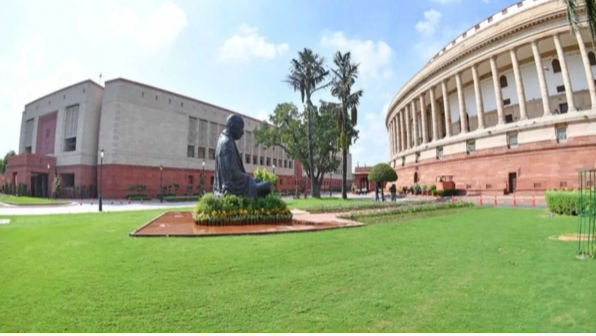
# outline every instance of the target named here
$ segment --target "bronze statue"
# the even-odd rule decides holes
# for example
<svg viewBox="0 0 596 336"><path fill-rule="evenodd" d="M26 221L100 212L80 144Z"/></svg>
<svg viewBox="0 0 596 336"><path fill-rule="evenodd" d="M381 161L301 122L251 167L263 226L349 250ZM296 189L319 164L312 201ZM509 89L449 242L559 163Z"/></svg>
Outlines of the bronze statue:
<svg viewBox="0 0 596 336"><path fill-rule="evenodd" d="M244 120L238 115L230 115L227 119L227 125L220 135L217 145L215 157L215 173L213 189L213 194L218 197L228 194L231 194L253 198L263 197L271 192L271 186L269 182L263 182L258 179L253 179L245 170L242 159L236 146L236 140L241 139L244 133Z"/></svg>

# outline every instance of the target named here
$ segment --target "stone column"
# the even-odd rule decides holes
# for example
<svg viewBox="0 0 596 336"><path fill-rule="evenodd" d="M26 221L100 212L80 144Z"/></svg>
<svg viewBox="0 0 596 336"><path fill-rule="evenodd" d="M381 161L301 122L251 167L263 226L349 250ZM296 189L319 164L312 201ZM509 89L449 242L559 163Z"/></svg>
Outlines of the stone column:
<svg viewBox="0 0 596 336"><path fill-rule="evenodd" d="M464 94L462 86L461 77L461 73L457 72L455 76L457 89L459 106L460 124L460 134L468 133L467 132L467 126L466 111L465 113L466 108Z"/></svg>
<svg viewBox="0 0 596 336"><path fill-rule="evenodd" d="M396 149L396 153L398 153L400 152L399 135L398 122L397 113L394 118L394 131L395 137L394 141Z"/></svg>
<svg viewBox="0 0 596 336"><path fill-rule="evenodd" d="M581 33L579 29L575 34L580 50L582 58L589 90L591 102L591 108L592 110L596 109L596 87L594 83L594 79L592 73L592 71L589 59Z"/></svg>
<svg viewBox="0 0 596 336"><path fill-rule="evenodd" d="M413 99L410 104L411 113L413 122L413 132L412 130L413 138L413 144L412 148L418 146L418 123L416 109L415 105L415 101Z"/></svg>
<svg viewBox="0 0 596 336"><path fill-rule="evenodd" d="M395 137L393 127L393 123L392 119L389 123L388 127L389 135L389 141L390 155L393 156L395 152L394 143Z"/></svg>
<svg viewBox="0 0 596 336"><path fill-rule="evenodd" d="M495 93L497 110L498 120L498 124L502 124L505 122L504 117L502 93L500 85L499 75L498 70L496 64L496 56L492 56L490 59L491 70L492 74Z"/></svg>
<svg viewBox="0 0 596 336"><path fill-rule="evenodd" d="M478 129L484 129L484 118L483 101L478 72L478 65L473 65L471 68L473 77L475 96L477 113L478 123Z"/></svg>
<svg viewBox="0 0 596 336"><path fill-rule="evenodd" d="M421 116L422 126L422 144L426 144L428 142L427 129L427 120L425 108L424 94L425 93L421 94L419 99L420 103Z"/></svg>
<svg viewBox="0 0 596 336"><path fill-rule="evenodd" d="M411 115L410 110L410 106L406 104L405 111L405 119L406 139L406 148L411 149L412 147L412 130L410 127L410 117Z"/></svg>
<svg viewBox="0 0 596 336"><path fill-rule="evenodd" d="M405 110L401 110L399 114L400 122L400 129L401 133L400 137L402 152L406 150L407 148L406 138L405 117Z"/></svg>
<svg viewBox="0 0 596 336"><path fill-rule="evenodd" d="M436 111L436 106L435 87L431 87L429 90L429 94L431 107L432 129L433 135L432 141L438 141L438 131Z"/></svg>
<svg viewBox="0 0 596 336"><path fill-rule="evenodd" d="M447 89L447 81L449 80L444 80L441 82L444 108L445 122L446 134L446 138L447 138L451 136L451 119L449 101Z"/></svg>
<svg viewBox="0 0 596 336"><path fill-rule="evenodd" d="M517 56L516 49L510 49L510 53L514 74L516 84L516 88L518 99L520 114L520 120L527 120L526 102L522 76L519 68L519 64Z"/></svg>
<svg viewBox="0 0 596 336"><path fill-rule="evenodd" d="M537 41L532 41L531 45L536 66L541 95L543 107L543 116L552 115L550 107L549 97L547 85L545 78L544 71L540 54Z"/></svg>
<svg viewBox="0 0 596 336"><path fill-rule="evenodd" d="M564 51L560 42L558 34L555 34L553 37L555 45L557 52L558 58L561 68L561 72L563 79L565 88L565 92L568 106L568 112L575 112L576 110L573 97L573 91L565 59Z"/></svg>

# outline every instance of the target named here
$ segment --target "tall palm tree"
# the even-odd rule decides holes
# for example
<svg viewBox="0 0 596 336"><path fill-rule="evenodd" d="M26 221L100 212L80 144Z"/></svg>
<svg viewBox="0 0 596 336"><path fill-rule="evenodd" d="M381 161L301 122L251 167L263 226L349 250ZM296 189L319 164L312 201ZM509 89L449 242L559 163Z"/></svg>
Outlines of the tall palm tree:
<svg viewBox="0 0 596 336"><path fill-rule="evenodd" d="M571 27L573 32L577 31L579 27L579 22L578 7L580 7L580 2L584 3L586 11L587 19L592 37L592 41L596 35L596 0L563 0L567 7L567 12L569 23Z"/></svg>
<svg viewBox="0 0 596 336"><path fill-rule="evenodd" d="M310 177L310 187L311 193L315 190L313 152L312 147L312 113L316 113L311 100L312 95L317 91L325 88L330 84L324 83L329 73L324 66L324 59L307 48L298 52L298 58L291 61L290 73L285 80L295 91L300 91L301 95L301 100L307 113L308 135L308 145Z"/></svg>
<svg viewBox="0 0 596 336"><path fill-rule="evenodd" d="M339 144L342 154L342 198L347 200L347 158L352 139L352 133L351 131L357 122L357 108L360 98L363 94L362 90L352 92L352 88L358 76L358 70L359 64L352 63L350 52L343 54L339 50L334 57L334 63L336 68L332 70L334 77L331 91L332 95L340 100L337 116L337 125L340 132Z"/></svg>

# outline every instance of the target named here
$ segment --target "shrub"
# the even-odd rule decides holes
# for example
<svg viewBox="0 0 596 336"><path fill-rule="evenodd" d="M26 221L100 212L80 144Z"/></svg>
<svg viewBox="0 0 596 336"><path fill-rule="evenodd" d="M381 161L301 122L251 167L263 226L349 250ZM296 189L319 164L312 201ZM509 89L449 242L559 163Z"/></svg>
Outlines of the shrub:
<svg viewBox="0 0 596 336"><path fill-rule="evenodd" d="M579 193L575 191L547 191L545 194L545 199L548 207L550 211L557 214L568 215L577 215L578 208L579 204Z"/></svg>
<svg viewBox="0 0 596 336"><path fill-rule="evenodd" d="M187 195L185 196L170 196L164 197L164 201L169 202L186 202L197 201L202 197L199 195Z"/></svg>
<svg viewBox="0 0 596 336"><path fill-rule="evenodd" d="M445 190L440 190L436 191L436 194L443 197L455 196L457 194L457 190L455 189L443 189Z"/></svg>
<svg viewBox="0 0 596 336"><path fill-rule="evenodd" d="M152 198L145 194L129 194L124 197L124 198L128 200L149 200Z"/></svg>
<svg viewBox="0 0 596 336"><path fill-rule="evenodd" d="M270 223L283 223L291 220L292 215L289 209L283 200L275 195L271 194L263 198L253 199L231 195L227 195L217 198L210 193L202 197L193 210L193 216L195 223L207 225L225 225L230 224L234 225L245 224Z"/></svg>
<svg viewBox="0 0 596 336"><path fill-rule="evenodd" d="M266 181L270 182L272 187L275 189L276 185L277 185L278 179L277 175L271 172L270 172L264 168L256 168L254 174L254 178L258 178L262 181Z"/></svg>
<svg viewBox="0 0 596 336"><path fill-rule="evenodd" d="M422 201L396 202L376 202L348 204L324 205L316 206L308 209L308 212L313 213L330 213L345 212L362 210L373 209L380 209L397 208L414 205L431 204L435 201L427 200Z"/></svg>
<svg viewBox="0 0 596 336"><path fill-rule="evenodd" d="M394 215L423 212L430 211L452 209L469 207L473 207L475 203L458 201L453 203L450 202L446 203L435 203L423 204L423 205L411 203L401 207L392 209L387 209L363 211L354 212L338 216L341 218L353 220L358 218L371 217Z"/></svg>

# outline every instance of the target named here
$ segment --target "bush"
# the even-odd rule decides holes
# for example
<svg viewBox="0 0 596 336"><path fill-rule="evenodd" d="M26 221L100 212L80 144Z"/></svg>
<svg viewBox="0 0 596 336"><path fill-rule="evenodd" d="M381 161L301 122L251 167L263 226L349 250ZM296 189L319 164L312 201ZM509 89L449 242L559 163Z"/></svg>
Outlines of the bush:
<svg viewBox="0 0 596 336"><path fill-rule="evenodd" d="M387 182L393 182L398 180L397 174L393 168L389 165L385 163L379 163L370 169L368 176L369 181L382 182L380 183Z"/></svg>
<svg viewBox="0 0 596 336"><path fill-rule="evenodd" d="M318 206L307 209L309 213L330 213L345 212L361 210L374 209L378 209L397 208L414 205L430 204L435 202L430 200L426 200L424 201L398 202L379 202L361 203L349 204L323 205Z"/></svg>
<svg viewBox="0 0 596 336"><path fill-rule="evenodd" d="M444 190L437 190L436 193L439 196L445 197L454 196L457 194L457 190L455 189L446 189Z"/></svg>
<svg viewBox="0 0 596 336"><path fill-rule="evenodd" d="M568 215L576 216L579 204L579 193L575 191L547 191L545 194L545 199L548 207L550 211L557 214Z"/></svg>
<svg viewBox="0 0 596 336"><path fill-rule="evenodd" d="M170 196L164 197L164 201L169 202L186 202L197 201L202 197L199 195L188 195L186 196Z"/></svg>
<svg viewBox="0 0 596 336"><path fill-rule="evenodd" d="M150 199L152 198L145 194L129 194L125 196L125 199L130 200L152 200Z"/></svg>
<svg viewBox="0 0 596 336"><path fill-rule="evenodd" d="M196 223L206 225L225 225L229 224L236 225L242 224L273 223L277 224L287 222L292 219L292 215L289 209L283 200L275 195L271 194L263 198L253 199L231 195L216 198L210 193L202 197L193 210L193 217Z"/></svg>
<svg viewBox="0 0 596 336"><path fill-rule="evenodd" d="M405 214L424 212L429 211L452 209L469 207L473 207L475 203L458 201L453 203L450 202L446 203L436 203L419 205L411 203L401 207L392 209L386 209L367 211L354 212L339 216L341 218L353 220L358 218Z"/></svg>
<svg viewBox="0 0 596 336"><path fill-rule="evenodd" d="M266 181L270 182L272 187L275 189L276 185L277 185L278 179L277 175L271 172L270 172L264 168L257 168L254 173L254 177L259 179L264 182Z"/></svg>

